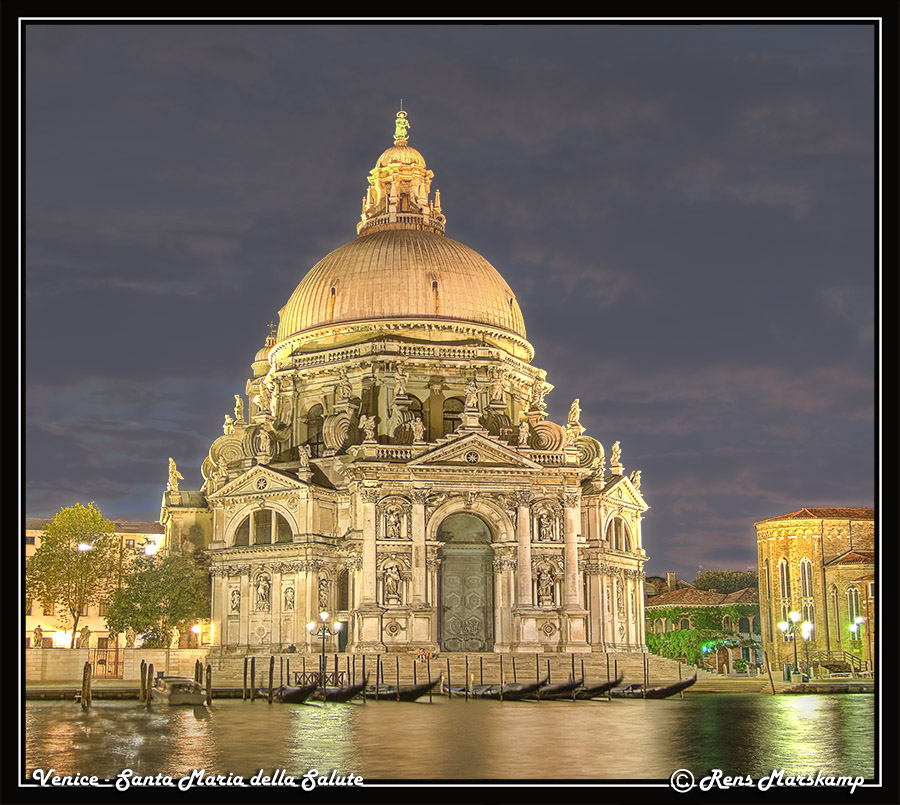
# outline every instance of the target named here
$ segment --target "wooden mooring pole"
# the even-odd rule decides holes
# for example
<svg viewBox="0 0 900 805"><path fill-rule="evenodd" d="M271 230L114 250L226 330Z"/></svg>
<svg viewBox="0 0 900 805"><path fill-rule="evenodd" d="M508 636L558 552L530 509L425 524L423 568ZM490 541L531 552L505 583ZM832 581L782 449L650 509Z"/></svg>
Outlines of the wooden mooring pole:
<svg viewBox="0 0 900 805"><path fill-rule="evenodd" d="M274 672L274 663L275 659L274 655L270 655L268 688L268 695L267 699L269 704L272 704L273 700Z"/></svg>
<svg viewBox="0 0 900 805"><path fill-rule="evenodd" d="M142 659L140 667L140 685L139 702L144 703L146 699L147 689L147 684L146 675L147 667L146 660Z"/></svg>
<svg viewBox="0 0 900 805"><path fill-rule="evenodd" d="M465 700L468 701L469 687L469 667L468 656L466 653L465 658L465 679L464 684L465 696ZM448 660L448 688L449 686L449 658ZM448 696L449 698L449 691Z"/></svg>
<svg viewBox="0 0 900 805"><path fill-rule="evenodd" d="M516 664L516 659L514 654L512 657L512 661L513 679L514 683L517 683Z"/></svg>
<svg viewBox="0 0 900 805"><path fill-rule="evenodd" d="M245 656L243 666L243 675L242 696L242 700L246 700L247 698L248 665L249 658Z"/></svg>
<svg viewBox="0 0 900 805"><path fill-rule="evenodd" d="M256 666L256 658L255 656L251 658L250 667L250 700L252 703L255 699L256 693L256 678L255 674Z"/></svg>
<svg viewBox="0 0 900 805"><path fill-rule="evenodd" d="M82 709L86 709L90 704L90 681L91 667L89 662L85 661L83 668L83 672L82 681L80 701Z"/></svg>
<svg viewBox="0 0 900 805"><path fill-rule="evenodd" d="M152 701L152 689L153 683L154 667L153 663L150 663L147 668L147 690L146 705L149 707Z"/></svg>
<svg viewBox="0 0 900 805"><path fill-rule="evenodd" d="M431 684L430 661L430 656L426 660L427 673L429 686L432 685ZM432 703L432 691L431 687L429 687L429 699L429 703Z"/></svg>
<svg viewBox="0 0 900 805"><path fill-rule="evenodd" d="M212 669L211 664L207 664L206 671L206 703L208 706L211 705L212 699Z"/></svg>
<svg viewBox="0 0 900 805"><path fill-rule="evenodd" d="M446 659L447 681L447 695L450 699L452 695L451 690L450 662L449 657L448 656ZM468 659L466 654L466 663L468 663Z"/></svg>
<svg viewBox="0 0 900 805"><path fill-rule="evenodd" d="M399 654L395 655L396 677L396 699L399 703L400 699L400 683L399 660Z"/></svg>

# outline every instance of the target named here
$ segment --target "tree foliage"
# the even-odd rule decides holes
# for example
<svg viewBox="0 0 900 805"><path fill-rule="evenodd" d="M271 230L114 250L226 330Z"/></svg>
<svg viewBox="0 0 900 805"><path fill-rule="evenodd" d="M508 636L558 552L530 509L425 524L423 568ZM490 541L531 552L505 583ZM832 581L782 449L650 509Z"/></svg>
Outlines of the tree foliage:
<svg viewBox="0 0 900 805"><path fill-rule="evenodd" d="M56 609L58 625L72 628L71 646L74 647L81 614L85 607L107 600L116 582L120 558L121 543L114 531L114 523L105 519L93 503L86 507L80 504L63 509L44 526L40 544L26 566L26 597L42 602L45 609L53 605Z"/></svg>
<svg viewBox="0 0 900 805"><path fill-rule="evenodd" d="M169 646L175 629L183 630L192 622L209 616L210 606L208 565L202 556L173 555L162 557L157 555L138 558L124 579L122 587L113 594L106 618L110 632L119 633L131 629L143 638L143 644L149 648L164 648Z"/></svg>
<svg viewBox="0 0 900 805"><path fill-rule="evenodd" d="M750 587L756 588L758 584L758 575L755 571L708 570L699 573L693 583L696 588L704 590L710 590L722 593L729 593Z"/></svg>

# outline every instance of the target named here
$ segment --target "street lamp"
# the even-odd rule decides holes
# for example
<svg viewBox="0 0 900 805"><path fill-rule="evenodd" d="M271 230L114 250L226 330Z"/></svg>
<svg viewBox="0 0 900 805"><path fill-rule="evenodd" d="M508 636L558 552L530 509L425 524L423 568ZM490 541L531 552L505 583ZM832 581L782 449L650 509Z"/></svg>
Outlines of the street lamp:
<svg viewBox="0 0 900 805"><path fill-rule="evenodd" d="M324 688L325 684L326 655L325 653L326 649L325 645L326 637L336 635L340 632L343 624L340 622L335 623L333 631L327 624L330 614L326 611L320 611L321 625L317 626L315 621L310 621L307 625L307 629L311 636L321 637L322 641L322 650L320 662L320 679L319 686Z"/></svg>
<svg viewBox="0 0 900 805"><path fill-rule="evenodd" d="M810 669L808 644L810 639L813 627L812 623L808 621L804 621L801 625L801 636L803 637L805 646L805 659L807 682L810 678Z"/></svg>
<svg viewBox="0 0 900 805"><path fill-rule="evenodd" d="M794 653L794 667L793 672L798 675L799 671L797 656L796 635L799 627L797 625L801 619L801 614L795 611L791 611L788 616L789 620L780 622L778 626L781 632L785 635L785 639L791 639L793 643Z"/></svg>

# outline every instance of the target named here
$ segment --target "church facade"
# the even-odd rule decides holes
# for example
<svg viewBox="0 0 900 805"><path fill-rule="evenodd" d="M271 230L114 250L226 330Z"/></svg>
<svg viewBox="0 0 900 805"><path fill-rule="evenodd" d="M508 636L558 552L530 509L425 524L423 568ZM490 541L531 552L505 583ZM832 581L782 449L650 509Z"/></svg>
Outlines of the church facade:
<svg viewBox="0 0 900 805"><path fill-rule="evenodd" d="M345 627L329 638L328 649L361 652L429 649L443 652L638 651L644 648L642 516L648 507L640 491L640 472L625 473L618 441L611 447L608 469L605 448L581 426L579 400L574 401L565 424L546 417L547 373L535 366L516 296L495 268L478 253L447 237L441 203L422 155L408 144L408 120L399 113L393 142L370 173L356 238L323 258L300 282L252 365L252 375L202 464L203 489L183 492L174 461L161 507L167 550L206 550L212 565L212 644L235 650L280 650L290 645L315 652L322 642L305 628L323 612Z"/></svg>

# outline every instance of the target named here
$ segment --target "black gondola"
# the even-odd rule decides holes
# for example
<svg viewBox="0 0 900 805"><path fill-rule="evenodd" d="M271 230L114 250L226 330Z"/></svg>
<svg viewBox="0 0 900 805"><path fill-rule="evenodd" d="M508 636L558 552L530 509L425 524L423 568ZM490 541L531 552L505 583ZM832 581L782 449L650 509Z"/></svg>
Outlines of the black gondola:
<svg viewBox="0 0 900 805"><path fill-rule="evenodd" d="M547 679L532 684L521 683L514 683L486 685L472 685L468 691L463 687L450 687L450 695L460 697L465 696L497 700L519 700L532 697L535 692L542 686L547 684ZM441 690L446 696L447 692L446 684L442 676L441 681Z"/></svg>
<svg viewBox="0 0 900 805"><path fill-rule="evenodd" d="M274 691L274 698L278 701L285 703L304 703L318 689L316 684L301 686L281 686Z"/></svg>
<svg viewBox="0 0 900 805"><path fill-rule="evenodd" d="M340 687L317 687L310 698L318 701L329 702L347 702L359 695L366 689L367 681L358 684Z"/></svg>
<svg viewBox="0 0 900 805"><path fill-rule="evenodd" d="M558 683L542 685L529 697L543 700L560 699L570 699L574 698L574 690L583 684L583 679L579 680L571 680L564 683Z"/></svg>
<svg viewBox="0 0 900 805"><path fill-rule="evenodd" d="M623 687L614 688L610 691L610 695L614 698L629 698L662 699L684 690L694 684L696 680L696 673L693 677L665 686L650 688L645 688L640 684L634 684Z"/></svg>
<svg viewBox="0 0 900 805"><path fill-rule="evenodd" d="M367 688L366 693L367 697L375 697L377 687L377 695L379 699L398 701L414 701L429 693L441 680L437 679L429 682L413 685L400 685L398 691L398 687L394 685L386 685L382 683L376 686L371 686Z"/></svg>
<svg viewBox="0 0 900 805"><path fill-rule="evenodd" d="M612 689L621 685L625 677L621 676L617 679L593 685L585 685L579 688L574 691L574 696L576 700L588 700L604 694Z"/></svg>

